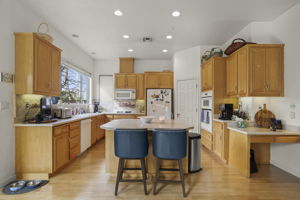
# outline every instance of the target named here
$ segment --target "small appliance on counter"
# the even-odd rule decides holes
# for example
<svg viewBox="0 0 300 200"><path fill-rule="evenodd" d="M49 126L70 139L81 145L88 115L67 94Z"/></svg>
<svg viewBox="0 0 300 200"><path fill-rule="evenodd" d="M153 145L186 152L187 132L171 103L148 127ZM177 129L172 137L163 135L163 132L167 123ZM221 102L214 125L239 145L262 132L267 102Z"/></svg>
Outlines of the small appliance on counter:
<svg viewBox="0 0 300 200"><path fill-rule="evenodd" d="M94 107L94 113L95 113L99 112L99 108L100 102L98 101L94 101L94 105L93 103Z"/></svg>
<svg viewBox="0 0 300 200"><path fill-rule="evenodd" d="M220 109L221 111L219 119L226 120L230 120L232 119L233 111L233 104L220 104Z"/></svg>
<svg viewBox="0 0 300 200"><path fill-rule="evenodd" d="M68 108L57 108L53 110L54 116L56 118L64 119L69 118L73 117L72 116L72 109Z"/></svg>

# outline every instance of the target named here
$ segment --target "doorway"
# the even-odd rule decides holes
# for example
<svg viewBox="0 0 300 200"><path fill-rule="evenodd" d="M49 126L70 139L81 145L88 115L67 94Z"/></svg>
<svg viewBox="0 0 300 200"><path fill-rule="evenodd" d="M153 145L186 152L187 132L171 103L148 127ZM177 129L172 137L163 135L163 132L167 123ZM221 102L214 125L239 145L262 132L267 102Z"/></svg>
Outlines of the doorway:
<svg viewBox="0 0 300 200"><path fill-rule="evenodd" d="M177 83L177 109L176 118L194 126L194 127L195 128L190 131L193 132L199 133L199 123L198 106L199 108L198 93L197 80L193 79L188 79L190 80L179 80Z"/></svg>

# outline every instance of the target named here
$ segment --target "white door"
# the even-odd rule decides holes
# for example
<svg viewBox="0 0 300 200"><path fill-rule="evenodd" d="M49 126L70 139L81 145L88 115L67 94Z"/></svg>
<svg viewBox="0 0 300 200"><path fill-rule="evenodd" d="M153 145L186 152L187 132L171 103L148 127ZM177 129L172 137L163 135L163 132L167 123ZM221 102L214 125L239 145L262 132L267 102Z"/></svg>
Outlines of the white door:
<svg viewBox="0 0 300 200"><path fill-rule="evenodd" d="M99 79L99 83L100 93L99 91L100 106L106 109L106 110L103 111L107 111L109 112L113 111L114 88L114 84L113 80L114 80L112 75L100 75Z"/></svg>
<svg viewBox="0 0 300 200"><path fill-rule="evenodd" d="M194 126L194 129L190 131L198 133L199 132L198 107L198 94L197 81L195 80L182 80L177 82L177 109L176 118L180 120L182 120Z"/></svg>

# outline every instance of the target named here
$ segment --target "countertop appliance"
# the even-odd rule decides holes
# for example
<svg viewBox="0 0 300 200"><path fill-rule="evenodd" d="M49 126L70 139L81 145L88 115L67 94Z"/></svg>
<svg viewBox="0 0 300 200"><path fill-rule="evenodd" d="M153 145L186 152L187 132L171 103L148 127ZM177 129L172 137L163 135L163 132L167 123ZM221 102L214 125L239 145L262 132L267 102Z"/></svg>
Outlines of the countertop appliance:
<svg viewBox="0 0 300 200"><path fill-rule="evenodd" d="M52 101L51 97L44 97L40 99L40 113L35 117L38 124L39 123L43 121L45 121L52 120L53 118L51 114L51 109Z"/></svg>
<svg viewBox="0 0 300 200"><path fill-rule="evenodd" d="M135 100L136 98L136 89L116 89L115 92L115 99L118 100Z"/></svg>
<svg viewBox="0 0 300 200"><path fill-rule="evenodd" d="M212 91L209 91L201 93L201 117L200 115L201 123L201 128L211 133L212 133L212 124L213 116L212 109L213 107L212 98L213 100L212 95L213 95Z"/></svg>
<svg viewBox="0 0 300 200"><path fill-rule="evenodd" d="M80 153L81 153L87 150L91 145L91 119L87 119L85 120L81 120L81 125L80 142Z"/></svg>
<svg viewBox="0 0 300 200"><path fill-rule="evenodd" d="M57 118L64 119L73 117L72 116L72 109L68 108L57 108L53 110L54 116Z"/></svg>
<svg viewBox="0 0 300 200"><path fill-rule="evenodd" d="M220 109L221 111L219 119L226 120L230 120L232 119L233 111L233 104L220 104Z"/></svg>
<svg viewBox="0 0 300 200"><path fill-rule="evenodd" d="M148 116L155 116L160 117L162 116L166 118L164 119L172 119L174 118L173 111L173 89L147 89L147 93L146 100L147 98L146 105L146 112Z"/></svg>

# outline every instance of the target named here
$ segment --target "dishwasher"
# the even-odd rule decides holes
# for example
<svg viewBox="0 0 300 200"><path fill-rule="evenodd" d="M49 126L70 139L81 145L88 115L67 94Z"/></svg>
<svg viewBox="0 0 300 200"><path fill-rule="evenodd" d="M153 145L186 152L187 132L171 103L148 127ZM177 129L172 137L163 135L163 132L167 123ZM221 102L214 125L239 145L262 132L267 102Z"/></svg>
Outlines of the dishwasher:
<svg viewBox="0 0 300 200"><path fill-rule="evenodd" d="M81 121L81 130L80 137L81 135L80 140L81 138L80 145L80 153L81 153L87 150L91 145L91 119L86 119Z"/></svg>

